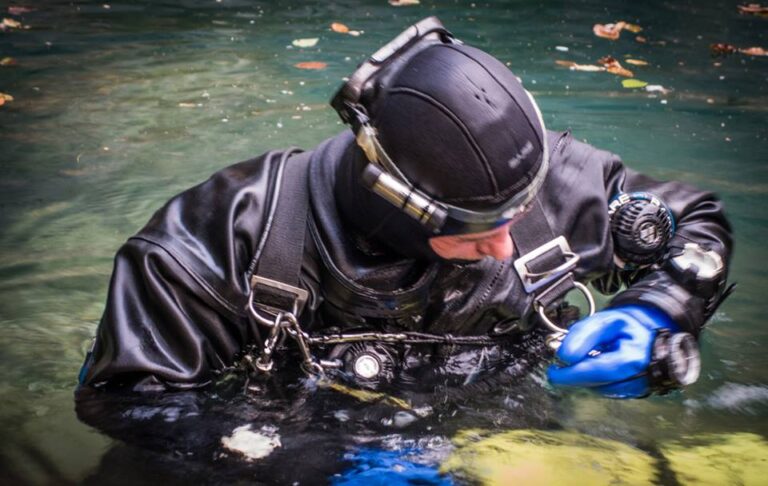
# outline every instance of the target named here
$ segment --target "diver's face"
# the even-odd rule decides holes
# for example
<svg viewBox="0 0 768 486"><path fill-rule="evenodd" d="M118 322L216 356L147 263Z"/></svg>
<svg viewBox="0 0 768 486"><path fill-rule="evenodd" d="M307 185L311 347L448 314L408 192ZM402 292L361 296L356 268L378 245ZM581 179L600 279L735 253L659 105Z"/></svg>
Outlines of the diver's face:
<svg viewBox="0 0 768 486"><path fill-rule="evenodd" d="M499 227L485 232L464 234L460 235L438 236L429 239L429 245L436 254L442 258L450 260L476 261L488 256L498 260L504 260L510 258L513 252L513 243L509 231L512 221Z"/></svg>

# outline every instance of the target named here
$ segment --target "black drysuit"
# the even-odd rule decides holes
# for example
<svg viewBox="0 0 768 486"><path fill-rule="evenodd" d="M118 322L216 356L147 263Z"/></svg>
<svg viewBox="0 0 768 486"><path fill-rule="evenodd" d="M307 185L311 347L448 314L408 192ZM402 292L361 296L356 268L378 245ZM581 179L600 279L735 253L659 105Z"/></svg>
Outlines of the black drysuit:
<svg viewBox="0 0 768 486"><path fill-rule="evenodd" d="M269 202L276 192L275 176L282 159L289 165L291 152L275 151L223 169L206 181L169 200L137 235L130 238L117 254L104 315L99 325L93 352L82 373L82 383L89 386L150 384L173 388L198 387L211 381L216 371L231 365L259 331L246 312L250 275L257 262L253 262L265 225ZM407 258L381 245L365 241L340 215L333 196L335 177L343 159L360 154L349 131L323 142L313 150L310 165L311 216L300 281L311 297L299 319L305 329L315 333L329 327L476 335L487 333L499 322L511 323L512 332L530 333L532 305L511 262L486 259L469 265ZM581 258L574 274L580 280L600 283L611 277L621 277L628 286L613 299L612 305L638 303L654 306L666 312L685 330L697 334L713 310L718 295L696 295L657 265L641 273L624 274L616 267L608 210L609 199L623 191L648 191L662 200L673 212L677 231L668 246L693 242L719 253L727 263L733 243L721 203L711 194L678 182L658 182L624 167L617 156L573 139L569 133L547 132L551 167L538 197L553 234L565 236L571 247Z"/></svg>

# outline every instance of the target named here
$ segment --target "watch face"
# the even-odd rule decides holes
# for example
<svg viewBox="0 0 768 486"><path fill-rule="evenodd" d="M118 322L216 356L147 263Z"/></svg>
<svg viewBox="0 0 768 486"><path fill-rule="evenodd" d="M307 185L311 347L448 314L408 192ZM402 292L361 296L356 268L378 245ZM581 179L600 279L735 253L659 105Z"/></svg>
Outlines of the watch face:
<svg viewBox="0 0 768 486"><path fill-rule="evenodd" d="M672 259L675 264L683 271L693 267L697 268L697 279L702 280L709 280L713 279L719 275L723 268L723 264L721 256L713 251L705 251L695 244L687 243L685 246L682 254Z"/></svg>

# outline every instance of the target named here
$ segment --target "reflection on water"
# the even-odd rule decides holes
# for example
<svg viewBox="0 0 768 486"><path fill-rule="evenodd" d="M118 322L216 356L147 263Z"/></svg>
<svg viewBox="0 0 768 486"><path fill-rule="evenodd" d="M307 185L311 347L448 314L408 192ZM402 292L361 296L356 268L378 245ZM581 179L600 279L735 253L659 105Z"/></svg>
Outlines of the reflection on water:
<svg viewBox="0 0 768 486"><path fill-rule="evenodd" d="M300 480L332 476L355 463L346 454L367 446L392 450L417 447L433 467L447 457L445 444L462 429L568 428L650 451L661 442L710 433L767 432L766 359L764 245L768 232L763 208L768 188L766 130L768 59L741 55L711 59L707 46L715 42L768 47L765 18L739 15L732 2L579 3L479 2L471 4L423 0L420 6L395 8L383 2L293 2L289 5L239 0L80 2L34 1L36 11L13 17L31 28L0 32L0 57L15 57L17 66L0 68L0 91L16 98L0 108L0 355L2 361L0 426L5 438L0 449L0 478L19 483L58 483L66 481L136 482L153 474L157 482L180 482L188 478ZM507 62L539 100L548 126L558 129L572 128L577 137L621 154L632 166L657 177L682 179L718 192L725 201L737 235L732 274L740 289L722 308L703 337L704 375L685 395L630 402L608 401L578 393L553 398L536 383L505 384L470 397L452 397L428 417L411 421L390 407L299 385L286 395L297 400L280 402L281 454L290 465L300 455L303 465L288 474L280 461L240 469L235 458L212 457L220 438L245 422L256 424L271 408L242 399L222 406L214 396L196 397L201 416L224 410L230 414L213 424L233 426L202 438L214 441L201 448L193 442L186 451L209 451L205 458L117 443L76 420L71 395L80 362L101 313L114 251L170 196L224 166L274 147L311 146L342 128L325 101L362 58L411 23L433 13L460 37ZM571 72L555 65L557 58L591 64L604 55L648 60L649 67L632 67L637 78L672 89L668 96L624 89L612 74ZM627 34L615 43L592 36L592 24L624 20L642 25L649 43L640 44ZM183 430L183 417L148 413L126 417L158 424L154 430ZM328 30L332 20L365 32L357 38ZM300 71L292 65L307 61L326 62L325 71ZM293 48L292 39L319 36L316 48ZM417 398L440 402L440 395Z"/></svg>

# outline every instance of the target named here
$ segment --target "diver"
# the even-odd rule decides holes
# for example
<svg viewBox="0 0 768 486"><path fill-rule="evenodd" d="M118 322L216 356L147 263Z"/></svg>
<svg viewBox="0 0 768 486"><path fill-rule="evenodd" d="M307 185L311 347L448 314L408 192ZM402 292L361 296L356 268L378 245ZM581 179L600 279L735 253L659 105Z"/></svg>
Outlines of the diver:
<svg viewBox="0 0 768 486"><path fill-rule="evenodd" d="M309 150L276 150L218 171L208 180L172 198L117 253L104 314L80 375L81 388L147 391L188 389L207 386L223 371L239 364L263 374L279 373L292 363L310 374L336 374L373 389L403 378L419 382L420 370L437 361L445 371L469 348L490 362L534 336L546 334L547 347L557 354L547 373L551 384L589 388L607 397L636 398L694 383L699 373L697 336L731 289L725 286L732 242L721 202L713 195L680 182L659 182L625 167L618 156L583 143L567 132L547 131L534 98L503 62L458 40L433 16L412 26L363 62L330 102L349 129ZM565 295L583 293L590 311L586 317L571 314ZM596 311L590 289L615 295L604 310Z"/></svg>

